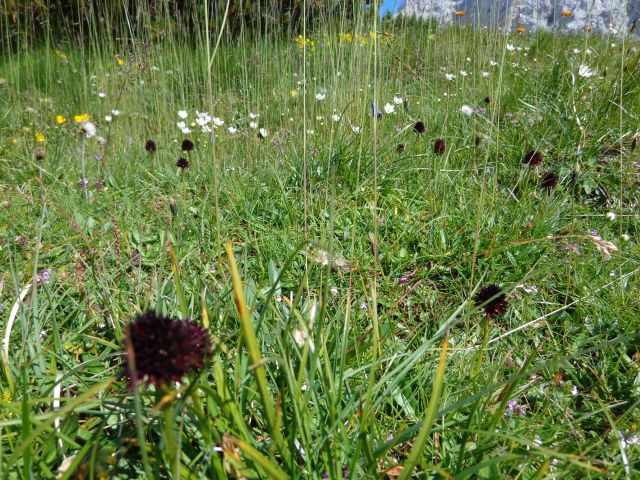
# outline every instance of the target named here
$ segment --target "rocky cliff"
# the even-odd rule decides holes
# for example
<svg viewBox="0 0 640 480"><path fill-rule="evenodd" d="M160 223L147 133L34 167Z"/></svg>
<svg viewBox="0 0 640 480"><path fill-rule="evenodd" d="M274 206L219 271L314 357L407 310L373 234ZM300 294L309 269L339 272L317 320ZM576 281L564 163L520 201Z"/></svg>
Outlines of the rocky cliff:
<svg viewBox="0 0 640 480"><path fill-rule="evenodd" d="M442 23L472 23L478 25L495 25L506 29L524 28L530 32L540 28L577 32L591 31L603 33L623 34L632 31L636 34L640 32L640 0L406 0L398 13L402 15L413 15L425 18L435 18Z"/></svg>

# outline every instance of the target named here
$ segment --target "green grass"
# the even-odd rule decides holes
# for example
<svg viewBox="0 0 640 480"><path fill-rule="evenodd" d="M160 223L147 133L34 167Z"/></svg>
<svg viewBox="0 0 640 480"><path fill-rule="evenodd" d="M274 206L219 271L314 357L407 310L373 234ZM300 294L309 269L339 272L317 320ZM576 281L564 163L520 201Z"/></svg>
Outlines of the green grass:
<svg viewBox="0 0 640 480"><path fill-rule="evenodd" d="M634 40L593 36L519 35L455 27L441 30L421 22L384 22L357 16L353 24L331 19L325 29L307 34L318 42L303 53L295 41L298 32L269 32L233 42L224 36L209 68L206 51L213 53L219 25L208 42L202 28L186 41L170 28L151 42L96 36L79 45L51 36L42 44L4 42L0 64L0 298L3 339L13 304L38 271L51 268L51 282L36 284L20 303L8 337L8 361L0 378L0 471L4 478L55 478L63 460L76 455L64 478L342 478L384 478L386 470L404 465L403 478L635 478L640 474L638 436L640 390L638 200L639 149L631 145L640 128L639 46ZM140 387L131 393L122 377L124 326L148 308L206 325L214 338L215 352L204 370L166 388ZM208 111L226 122L210 136L196 129L184 136L176 126L179 111ZM508 294L508 311L489 320L473 299L480 288L496 283ZM105 143L81 138L72 116L88 112ZM397 95L405 102L378 120L371 118L371 100L381 109ZM543 164L535 169L521 163L526 151L540 150ZM560 179L555 190L541 189L540 178L551 171ZM618 248L607 260L592 233ZM249 125L251 112L269 135L262 140ZM459 111L464 104L487 111L467 117ZM189 158L190 168L180 172L174 165L180 155ZM340 40L339 32L361 33L363 41ZM185 136L197 145L188 155L179 150ZM446 139L445 155L434 154L434 140ZM368 33L373 29L390 33L375 44ZM590 78L578 75L583 64L598 72ZM88 188L79 188L83 155ZM153 155L143 149L147 138L158 143ZM307 336L301 347L293 337L299 329ZM425 122L425 134L414 132L415 121ZM46 149L43 161L34 158L36 146Z"/></svg>

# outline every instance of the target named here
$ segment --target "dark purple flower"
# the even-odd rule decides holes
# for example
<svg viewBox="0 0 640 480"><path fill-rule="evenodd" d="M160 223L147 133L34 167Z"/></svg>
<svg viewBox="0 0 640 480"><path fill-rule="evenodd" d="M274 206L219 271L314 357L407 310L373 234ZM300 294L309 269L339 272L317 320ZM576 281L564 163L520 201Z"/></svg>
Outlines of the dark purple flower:
<svg viewBox="0 0 640 480"><path fill-rule="evenodd" d="M397 145L396 150L398 154L402 154L405 150L405 145L402 143L401 143Z"/></svg>
<svg viewBox="0 0 640 480"><path fill-rule="evenodd" d="M19 245L22 246L26 246L28 242L27 238L21 235L15 238L15 242Z"/></svg>
<svg viewBox="0 0 640 480"><path fill-rule="evenodd" d="M435 141L434 146L434 153L437 155L442 155L445 153L446 149L446 145L445 140L441 138L437 138Z"/></svg>
<svg viewBox="0 0 640 480"><path fill-rule="evenodd" d="M486 104L490 104L491 102L491 98L488 96L486 96L484 100L484 101Z"/></svg>
<svg viewBox="0 0 640 480"><path fill-rule="evenodd" d="M543 159L542 154L537 150L530 150L524 155L523 160L523 164L531 166L538 166L542 163Z"/></svg>
<svg viewBox="0 0 640 480"><path fill-rule="evenodd" d="M125 355L133 355L129 360L130 367L134 365L138 384L144 380L148 383L153 383L157 385L172 381L180 381L185 374L204 368L205 358L212 353L212 345L210 335L206 329L192 321L165 317L157 314L153 310L140 315L126 327Z"/></svg>
<svg viewBox="0 0 640 480"><path fill-rule="evenodd" d="M558 182L558 178L555 173L550 171L551 172L545 172L540 178L540 186L547 190L552 190L557 186Z"/></svg>
<svg viewBox="0 0 640 480"><path fill-rule="evenodd" d="M495 316L504 314L507 309L507 298L500 287L496 285L487 285L489 286L482 287L474 298L476 305L482 308L489 319L493 319Z"/></svg>
<svg viewBox="0 0 640 480"><path fill-rule="evenodd" d="M97 181L96 179L95 186L96 190L100 190L104 187L105 183L103 179L98 179Z"/></svg>
<svg viewBox="0 0 640 480"><path fill-rule="evenodd" d="M189 162L186 158L182 157L177 160L176 165L179 168L184 170L185 169L189 167Z"/></svg>
<svg viewBox="0 0 640 480"><path fill-rule="evenodd" d="M82 188L86 188L87 187L89 183L87 179L85 178L81 178L77 183L78 187Z"/></svg>
<svg viewBox="0 0 640 480"><path fill-rule="evenodd" d="M424 133L426 130L425 124L421 121L419 121L415 123L414 127L414 131L420 134Z"/></svg>
<svg viewBox="0 0 640 480"><path fill-rule="evenodd" d="M478 147L482 141L482 136L478 135L477 135L474 142L476 147Z"/></svg>
<svg viewBox="0 0 640 480"><path fill-rule="evenodd" d="M194 144L192 141L188 139L184 139L181 146L182 150L183 151L188 152L193 150L194 148Z"/></svg>
<svg viewBox="0 0 640 480"><path fill-rule="evenodd" d="M36 147L33 152L35 157L37 161L43 161L45 157L45 152L44 148L40 147Z"/></svg>
<svg viewBox="0 0 640 480"><path fill-rule="evenodd" d="M150 139L148 140L147 140L144 147L147 152L152 153L156 151L157 149L156 143L152 140Z"/></svg>

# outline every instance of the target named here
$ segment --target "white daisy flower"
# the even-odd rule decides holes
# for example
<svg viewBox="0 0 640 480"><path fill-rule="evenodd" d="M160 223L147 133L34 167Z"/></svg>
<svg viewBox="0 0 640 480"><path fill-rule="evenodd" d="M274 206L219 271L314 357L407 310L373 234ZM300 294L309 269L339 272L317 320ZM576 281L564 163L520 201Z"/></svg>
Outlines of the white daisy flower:
<svg viewBox="0 0 640 480"><path fill-rule="evenodd" d="M182 129L186 128L186 123L184 121L180 121L176 123L176 126L180 129Z"/></svg>
<svg viewBox="0 0 640 480"><path fill-rule="evenodd" d="M237 128L234 126L229 126L228 129L227 129L230 134L235 134L237 132Z"/></svg>
<svg viewBox="0 0 640 480"><path fill-rule="evenodd" d="M316 100L321 101L325 100L327 94L320 92L315 95Z"/></svg>
<svg viewBox="0 0 640 480"><path fill-rule="evenodd" d="M468 75L469 74L465 71L463 70L459 72L462 77L467 77Z"/></svg>
<svg viewBox="0 0 640 480"><path fill-rule="evenodd" d="M182 110L177 112L179 113L178 114L179 118L184 119L186 119L188 117L188 113L186 111Z"/></svg>
<svg viewBox="0 0 640 480"><path fill-rule="evenodd" d="M351 128L354 133L360 133L362 130L362 128L357 126L353 126L352 124Z"/></svg>
<svg viewBox="0 0 640 480"><path fill-rule="evenodd" d="M98 93L98 95L100 98L104 98L106 97L106 93L101 91L101 92Z"/></svg>
<svg viewBox="0 0 640 480"><path fill-rule="evenodd" d="M86 137L86 138L90 138L95 137L97 133L97 129L95 125L92 123L88 121L84 121L80 124L82 131Z"/></svg>
<svg viewBox="0 0 640 480"><path fill-rule="evenodd" d="M486 78L490 76L490 73L486 71L483 71L482 73L482 77Z"/></svg>
<svg viewBox="0 0 640 480"><path fill-rule="evenodd" d="M390 114L395 112L395 107L393 104L387 103L386 103L384 107L384 110L386 114Z"/></svg>
<svg viewBox="0 0 640 480"><path fill-rule="evenodd" d="M225 122L221 118L217 117L214 117L213 120L214 125L218 127L221 126L223 126Z"/></svg>
<svg viewBox="0 0 640 480"><path fill-rule="evenodd" d="M112 120L112 116L110 115L106 115L104 118L105 121L107 122L111 122Z"/></svg>
<svg viewBox="0 0 640 480"><path fill-rule="evenodd" d="M403 103L403 98L402 98L398 96L394 96L393 101L395 105L399 105Z"/></svg>
<svg viewBox="0 0 640 480"><path fill-rule="evenodd" d="M580 64L579 70L578 72L581 77L588 78L594 76L597 72L586 65L582 64L581 66Z"/></svg>
<svg viewBox="0 0 640 480"><path fill-rule="evenodd" d="M269 133L267 129L265 128L260 128L259 131L260 136L263 138L267 137Z"/></svg>
<svg viewBox="0 0 640 480"><path fill-rule="evenodd" d="M507 44L506 46L507 50L512 51L513 51L517 48L512 44Z"/></svg>
<svg viewBox="0 0 640 480"><path fill-rule="evenodd" d="M461 113L462 113L467 116L472 116L474 112L473 108L466 104L461 107Z"/></svg>
<svg viewBox="0 0 640 480"><path fill-rule="evenodd" d="M181 130L183 134L190 134L192 132L190 128L186 127Z"/></svg>
<svg viewBox="0 0 640 480"><path fill-rule="evenodd" d="M253 113L249 113L249 118L254 119L255 119L259 116L257 114Z"/></svg>
<svg viewBox="0 0 640 480"><path fill-rule="evenodd" d="M340 120L340 116L338 114L334 114L331 116L331 120L335 122L341 121Z"/></svg>
<svg viewBox="0 0 640 480"><path fill-rule="evenodd" d="M494 61L496 60L491 60L490 63L491 66L494 67L498 65L498 62Z"/></svg>
<svg viewBox="0 0 640 480"><path fill-rule="evenodd" d="M249 125L249 127L253 129L257 129L258 127L258 123L256 122L250 122Z"/></svg>
<svg viewBox="0 0 640 480"><path fill-rule="evenodd" d="M449 81L451 81L457 77L453 74L446 73L448 74L445 74L446 79Z"/></svg>
<svg viewBox="0 0 640 480"><path fill-rule="evenodd" d="M111 111L112 115L114 116L118 116L122 113L119 110L115 109Z"/></svg>

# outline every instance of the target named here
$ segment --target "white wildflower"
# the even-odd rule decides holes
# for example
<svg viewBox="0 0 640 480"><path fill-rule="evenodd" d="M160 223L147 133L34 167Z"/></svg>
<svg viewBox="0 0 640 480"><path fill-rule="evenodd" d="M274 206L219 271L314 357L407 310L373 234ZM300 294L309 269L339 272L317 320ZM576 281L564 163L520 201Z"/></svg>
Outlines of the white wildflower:
<svg viewBox="0 0 640 480"><path fill-rule="evenodd" d="M182 110L180 111L178 111L178 117L182 119L186 119L188 117L188 113L186 111Z"/></svg>
<svg viewBox="0 0 640 480"><path fill-rule="evenodd" d="M111 122L112 120L112 116L110 115L106 115L104 118L105 121L107 122Z"/></svg>
<svg viewBox="0 0 640 480"><path fill-rule="evenodd" d="M606 214L606 218L611 221L614 221L616 219L616 215L615 213L611 211Z"/></svg>
<svg viewBox="0 0 640 480"><path fill-rule="evenodd" d="M90 122L85 120L85 121L81 122L80 126L82 131L86 137L86 138L90 138L95 137L97 133L97 129L95 125L94 124Z"/></svg>
<svg viewBox="0 0 640 480"><path fill-rule="evenodd" d="M331 120L335 122L341 121L340 120L340 116L338 114L334 114L331 116Z"/></svg>
<svg viewBox="0 0 640 480"><path fill-rule="evenodd" d="M593 76L597 73L592 69L586 65L582 64L581 66L580 64L579 70L578 72L581 77L588 78Z"/></svg>
<svg viewBox="0 0 640 480"><path fill-rule="evenodd" d="M259 128L258 127L258 123L254 121L253 121L249 123L250 128L255 129Z"/></svg>
<svg viewBox="0 0 640 480"><path fill-rule="evenodd" d="M320 92L315 95L316 100L321 101L325 100L326 96L326 93Z"/></svg>
<svg viewBox="0 0 640 480"><path fill-rule="evenodd" d="M461 107L461 113L467 116L472 116L474 112L473 108L466 104Z"/></svg>
<svg viewBox="0 0 640 480"><path fill-rule="evenodd" d="M393 104L387 103L386 103L384 107L384 110L386 114L389 114L394 113L395 109L395 107Z"/></svg>
<svg viewBox="0 0 640 480"><path fill-rule="evenodd" d="M229 133L234 134L237 132L237 128L234 126L229 126L228 129L227 129Z"/></svg>
<svg viewBox="0 0 640 480"><path fill-rule="evenodd" d="M393 100L394 104L399 105L403 103L403 98L402 98L398 96L394 96Z"/></svg>

